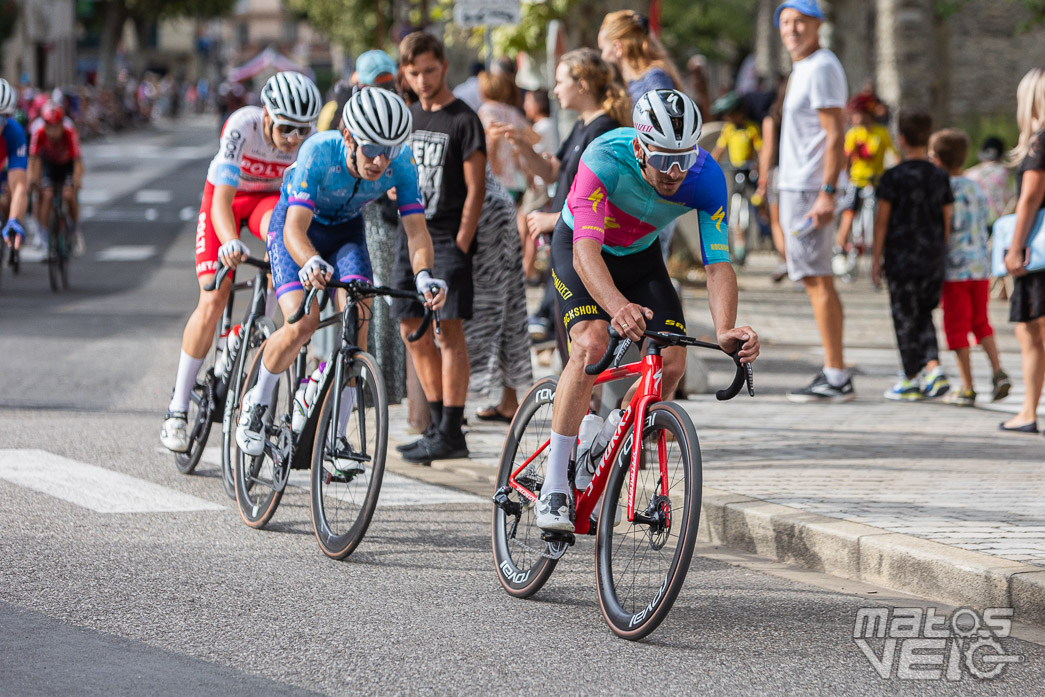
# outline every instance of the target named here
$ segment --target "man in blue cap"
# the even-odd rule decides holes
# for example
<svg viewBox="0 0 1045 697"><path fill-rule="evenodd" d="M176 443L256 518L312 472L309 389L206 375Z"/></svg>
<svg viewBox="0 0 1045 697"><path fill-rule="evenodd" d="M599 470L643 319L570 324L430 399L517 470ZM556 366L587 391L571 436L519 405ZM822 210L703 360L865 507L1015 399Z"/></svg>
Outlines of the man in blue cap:
<svg viewBox="0 0 1045 697"><path fill-rule="evenodd" d="M382 50L376 49L364 52L357 59L355 80L356 84L363 86L375 86L395 91L396 63L389 54Z"/></svg>
<svg viewBox="0 0 1045 697"><path fill-rule="evenodd" d="M788 393L789 400L796 402L839 402L852 400L855 396L852 381L843 361L843 309L834 284L831 264L836 186L845 161L844 150L845 107L848 91L845 73L837 57L830 51L820 47L818 32L824 16L816 0L787 0L778 7L775 18L785 48L791 56L793 67L783 107L778 188L781 226L785 232L788 273L792 280L802 282L810 299L824 350L823 368L808 386Z"/></svg>

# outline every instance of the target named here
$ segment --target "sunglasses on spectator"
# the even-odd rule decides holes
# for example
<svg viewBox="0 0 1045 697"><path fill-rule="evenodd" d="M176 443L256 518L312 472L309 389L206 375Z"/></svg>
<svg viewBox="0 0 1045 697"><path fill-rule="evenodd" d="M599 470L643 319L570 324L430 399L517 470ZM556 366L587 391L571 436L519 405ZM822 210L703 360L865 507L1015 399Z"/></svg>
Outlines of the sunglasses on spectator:
<svg viewBox="0 0 1045 697"><path fill-rule="evenodd" d="M402 149L403 145L393 145L389 146L372 143L356 139L356 143L366 158L373 160L383 155L389 160L393 160L398 156Z"/></svg>
<svg viewBox="0 0 1045 697"><path fill-rule="evenodd" d="M646 157L647 164L657 170L663 173L669 173L672 167L678 167L680 173L684 173L693 167L696 162L698 155L696 148L689 151L678 153L670 153L650 151L640 139L639 144Z"/></svg>

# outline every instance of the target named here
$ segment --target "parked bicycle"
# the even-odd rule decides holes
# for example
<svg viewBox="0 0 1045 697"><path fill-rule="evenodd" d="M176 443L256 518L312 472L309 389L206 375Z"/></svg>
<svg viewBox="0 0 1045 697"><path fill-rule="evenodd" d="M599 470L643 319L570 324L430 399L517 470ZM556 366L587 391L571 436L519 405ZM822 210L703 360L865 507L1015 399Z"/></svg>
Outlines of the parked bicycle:
<svg viewBox="0 0 1045 697"><path fill-rule="evenodd" d="M599 363L585 367L588 375L597 375L596 384L639 377L639 385L599 460L589 484L582 490L576 489L576 463L571 463L569 476L574 492L576 518L574 533L544 532L536 526L534 508L544 480L557 378L548 376L537 383L524 398L509 428L501 456L493 507L492 544L499 580L509 595L525 599L540 590L577 535L596 535L597 585L602 612L611 629L622 638L636 641L652 632L666 617L684 583L694 549L700 510L702 475L697 433L687 412L675 402L661 401L662 350L668 346L693 346L722 351L718 345L675 334L646 332L646 353L640 362L619 366L631 342L610 329L612 341ZM749 395L754 396L752 370L733 353L737 373L730 387L717 393L718 400L731 399L746 382Z"/></svg>
<svg viewBox="0 0 1045 697"><path fill-rule="evenodd" d="M236 498L241 516L247 525L259 529L270 521L284 493L292 469L310 469L310 511L316 538L325 555L339 560L349 556L363 539L375 509L383 477L387 447L388 423L386 388L376 359L357 345L360 324L370 310L366 300L381 297L397 297L424 301L417 293L375 286L359 281L340 282L328 280L326 289L344 289L345 299L342 312L319 323L319 328L340 324L340 338L331 354L311 376L307 373L307 343L276 386L264 420L266 438L262 454L255 457L243 454L232 441ZM256 381L264 344L260 344L238 388L239 400L228 418L237 423L244 394ZM295 390L306 379L316 381L304 417L294 428ZM302 318L321 293L314 288L305 295L298 309L287 321L293 324ZM436 316L427 308L420 328L407 338L414 342L426 332ZM341 404L347 387L355 401ZM344 415L344 429L339 428L339 415Z"/></svg>
<svg viewBox="0 0 1045 697"><path fill-rule="evenodd" d="M868 185L857 190L854 195L857 196L857 206L851 229L851 241L841 247L836 247L832 261L832 273L846 283L851 283L859 277L860 259L873 248L875 209L876 203L874 186Z"/></svg>
<svg viewBox="0 0 1045 697"><path fill-rule="evenodd" d="M750 163L750 167L740 167L729 170L732 180L728 220L728 234L731 256L737 265L745 265L748 253L759 245L761 233L751 200L756 190L758 175L757 163Z"/></svg>
<svg viewBox="0 0 1045 697"><path fill-rule="evenodd" d="M244 356L253 352L275 329L272 320L264 315L270 265L265 261L249 258L242 263L256 267L257 273L252 279L238 283L234 282L213 342L213 346L199 372L191 393L187 418L190 436L190 447L185 453L174 453L176 466L183 474L193 473L201 457L213 424L221 421L223 433L222 481L226 494L235 499L231 460L226 455L229 440L234 442L235 423L228 418L238 405L239 385L243 378ZM236 294L247 289L252 290L251 302L241 324L233 325L233 308ZM229 267L221 265L210 283L205 286L206 291L218 289L230 271Z"/></svg>

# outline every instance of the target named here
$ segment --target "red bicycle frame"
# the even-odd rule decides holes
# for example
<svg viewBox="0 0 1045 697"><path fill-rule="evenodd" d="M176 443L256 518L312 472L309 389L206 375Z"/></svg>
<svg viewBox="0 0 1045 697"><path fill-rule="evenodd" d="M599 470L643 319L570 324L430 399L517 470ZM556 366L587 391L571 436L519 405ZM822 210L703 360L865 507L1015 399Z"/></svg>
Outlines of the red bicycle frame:
<svg viewBox="0 0 1045 697"><path fill-rule="evenodd" d="M663 359L659 352L645 354L641 361L605 370L596 377L595 385L629 378L642 377L632 399L624 411L622 419L604 451L590 483L584 491L574 489L576 511L575 534L589 534L590 517L604 490L611 465L615 460L625 440L625 434L632 428L632 441L628 486L628 502L626 514L629 522L634 520L635 491L641 456L642 429L646 419L646 413L650 405L662 400L662 383ZM510 475L508 484L534 503L538 500L538 494L527 489L516 481L516 477L550 445L550 437ZM661 495L668 495L668 484L665 440L662 432L658 441Z"/></svg>

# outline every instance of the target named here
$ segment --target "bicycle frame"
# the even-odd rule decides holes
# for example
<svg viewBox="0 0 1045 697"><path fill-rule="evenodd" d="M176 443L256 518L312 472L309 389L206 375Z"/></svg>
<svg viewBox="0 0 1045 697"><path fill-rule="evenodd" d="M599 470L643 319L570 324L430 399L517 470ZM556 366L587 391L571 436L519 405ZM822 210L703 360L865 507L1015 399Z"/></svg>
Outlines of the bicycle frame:
<svg viewBox="0 0 1045 697"><path fill-rule="evenodd" d="M608 479L610 468L627 440L625 436L631 428L631 457L628 482L627 520L632 523L635 518L635 494L642 447L634 447L642 442L642 431L650 405L662 400L662 384L663 360L660 346L654 341L648 341L646 352L641 361L605 370L596 377L595 385L625 379L641 378L634 396L624 410L623 417L602 455L591 482L585 490L574 490L574 497L576 511L575 534L590 534L590 517L603 493ZM516 482L516 477L551 444L549 438L520 466L509 476L509 484L532 502L536 502L539 496ZM658 465L661 474L660 483L663 495L668 495L667 466L665 461L666 449L663 433L658 440Z"/></svg>

